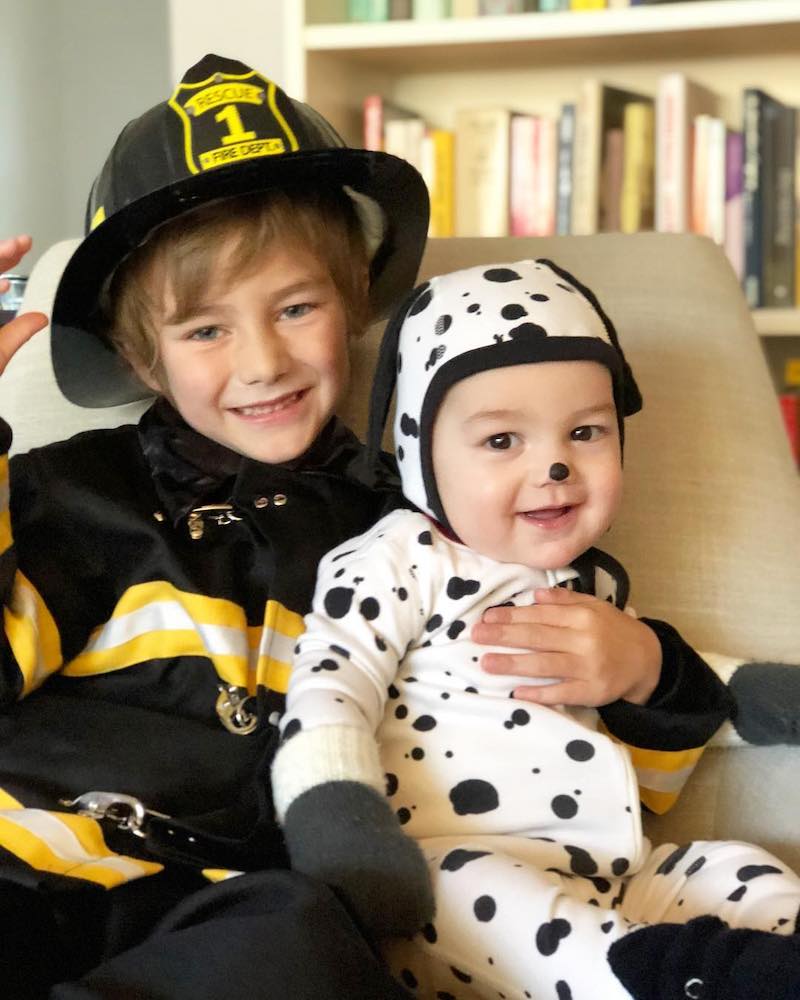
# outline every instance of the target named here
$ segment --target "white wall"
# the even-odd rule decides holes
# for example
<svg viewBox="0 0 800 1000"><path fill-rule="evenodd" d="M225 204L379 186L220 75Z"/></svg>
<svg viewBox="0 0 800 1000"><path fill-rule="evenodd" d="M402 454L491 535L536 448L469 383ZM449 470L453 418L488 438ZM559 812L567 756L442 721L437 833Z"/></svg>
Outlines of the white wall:
<svg viewBox="0 0 800 1000"><path fill-rule="evenodd" d="M0 236L27 231L34 237L34 250L19 269L27 273L42 250L58 240L83 234L85 205L91 184L124 123L166 97L186 69L209 51L240 59L281 84L285 77L284 26L297 0L171 0L0 0L0 92L3 96L0 135Z"/></svg>
<svg viewBox="0 0 800 1000"><path fill-rule="evenodd" d="M54 241L82 234L85 205L91 183L124 123L166 96L169 89L169 41L167 0L11 0L0 0L0 91L3 95L2 126L0 133L0 235L29 231L35 239L35 249L19 269L27 272L38 255Z"/></svg>
<svg viewBox="0 0 800 1000"><path fill-rule="evenodd" d="M227 4L216 0L169 0L171 78L175 84L187 69L206 54L213 53L240 60L285 87L284 24L291 13L286 7L296 5L299 0L228 0Z"/></svg>

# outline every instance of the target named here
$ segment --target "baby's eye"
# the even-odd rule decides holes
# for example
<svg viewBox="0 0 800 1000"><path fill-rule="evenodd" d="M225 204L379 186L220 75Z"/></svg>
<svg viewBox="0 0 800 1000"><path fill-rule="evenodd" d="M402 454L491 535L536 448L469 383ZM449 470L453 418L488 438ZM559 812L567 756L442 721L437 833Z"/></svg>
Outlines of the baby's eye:
<svg viewBox="0 0 800 1000"><path fill-rule="evenodd" d="M220 334L219 328L215 326L205 326L190 332L187 339L204 342L215 340Z"/></svg>
<svg viewBox="0 0 800 1000"><path fill-rule="evenodd" d="M492 450L506 450L510 448L514 442L516 435L509 432L503 432L491 436L484 442L486 447Z"/></svg>
<svg viewBox="0 0 800 1000"><path fill-rule="evenodd" d="M308 314L314 307L312 303L302 302L304 303L296 303L288 306L283 309L283 314L286 318L291 319L301 318Z"/></svg>
<svg viewBox="0 0 800 1000"><path fill-rule="evenodd" d="M582 425L572 430L570 435L571 440L580 441L589 441L594 440L604 432L604 428L598 425Z"/></svg>

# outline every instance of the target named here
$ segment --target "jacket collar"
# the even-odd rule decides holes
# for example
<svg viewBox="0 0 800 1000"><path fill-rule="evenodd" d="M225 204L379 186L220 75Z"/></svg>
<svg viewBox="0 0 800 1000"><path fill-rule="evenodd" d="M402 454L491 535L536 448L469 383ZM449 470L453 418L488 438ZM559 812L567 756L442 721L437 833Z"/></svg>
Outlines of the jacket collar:
<svg viewBox="0 0 800 1000"><path fill-rule="evenodd" d="M311 474L346 477L368 488L396 490L398 482L393 461L385 453L376 468L367 467L362 443L337 417L332 418L306 452L290 462L274 465L258 462L223 446L194 430L165 398L159 398L141 418L138 427L139 440L151 473L160 504L174 525L199 506L211 502L229 502L236 491L237 482L242 481L264 493L284 489L293 478Z"/></svg>

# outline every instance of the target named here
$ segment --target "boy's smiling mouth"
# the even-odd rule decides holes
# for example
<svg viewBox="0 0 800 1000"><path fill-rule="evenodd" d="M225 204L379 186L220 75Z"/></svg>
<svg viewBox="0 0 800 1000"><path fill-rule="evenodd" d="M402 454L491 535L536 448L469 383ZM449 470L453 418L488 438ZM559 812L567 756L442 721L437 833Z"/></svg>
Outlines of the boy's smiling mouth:
<svg viewBox="0 0 800 1000"><path fill-rule="evenodd" d="M308 389L300 389L277 398L273 400L235 407L230 407L231 411L243 417L254 418L266 417L283 411L298 403L306 396Z"/></svg>

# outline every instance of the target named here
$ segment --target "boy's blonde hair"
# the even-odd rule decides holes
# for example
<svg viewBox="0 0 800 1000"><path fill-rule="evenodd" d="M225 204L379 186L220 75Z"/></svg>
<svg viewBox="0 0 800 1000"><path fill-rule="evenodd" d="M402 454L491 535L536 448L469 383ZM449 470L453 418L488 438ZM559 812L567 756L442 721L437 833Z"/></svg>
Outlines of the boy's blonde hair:
<svg viewBox="0 0 800 1000"><path fill-rule="evenodd" d="M292 192L276 189L263 193L216 200L194 209L158 230L116 270L104 293L102 308L111 342L134 369L151 374L160 385L164 385L158 345L158 325L164 318L166 289L175 297L175 316L183 316L208 288L251 274L265 255L276 249L305 248L326 266L344 305L350 338L361 336L369 320L369 264L363 233L353 204L344 192ZM232 245L232 249L222 259L218 248Z"/></svg>

